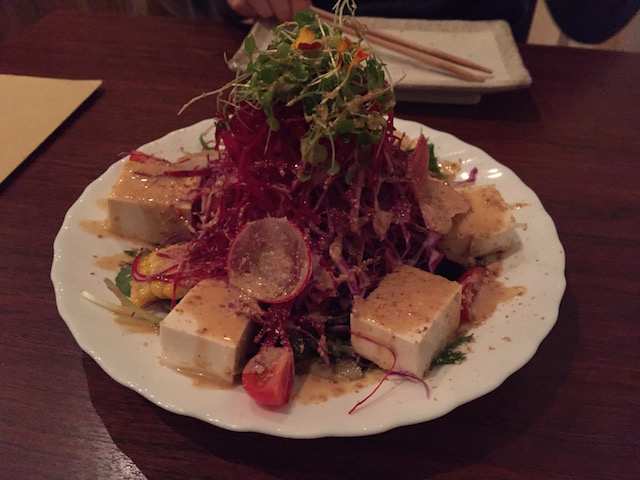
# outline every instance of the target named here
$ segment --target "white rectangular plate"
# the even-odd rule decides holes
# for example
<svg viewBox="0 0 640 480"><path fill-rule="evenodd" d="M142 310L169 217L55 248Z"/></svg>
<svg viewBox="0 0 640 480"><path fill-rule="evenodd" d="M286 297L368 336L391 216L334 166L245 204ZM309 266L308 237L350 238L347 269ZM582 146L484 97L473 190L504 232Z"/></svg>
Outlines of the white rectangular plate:
<svg viewBox="0 0 640 480"><path fill-rule="evenodd" d="M474 104L479 102L484 94L527 88L533 80L523 63L508 23L502 20L488 21L463 21L455 20L435 21L411 19L389 19L369 17L357 17L359 21L375 29L461 57L482 65L492 70L492 75L481 74L486 80L481 83L461 80L435 68L427 66L418 61L380 47L372 46L373 50L387 66L390 79L395 85L395 90L398 100L433 103ZM272 28L276 25L268 22L256 22L250 33L254 36L258 48L266 49L272 37ZM229 65L232 70L244 69L248 59L241 47L232 58Z"/></svg>

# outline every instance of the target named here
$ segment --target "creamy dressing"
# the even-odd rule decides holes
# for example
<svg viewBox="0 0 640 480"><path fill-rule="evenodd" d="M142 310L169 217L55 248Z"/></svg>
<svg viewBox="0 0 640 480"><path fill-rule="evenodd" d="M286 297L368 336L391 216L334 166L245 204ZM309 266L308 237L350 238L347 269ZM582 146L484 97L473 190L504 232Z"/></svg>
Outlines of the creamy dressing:
<svg viewBox="0 0 640 480"><path fill-rule="evenodd" d="M188 309L191 313L191 317L197 319L197 331L199 334L225 340L225 341L237 343L241 338L245 330L245 322L239 320L236 310L230 307L230 301L227 288L221 285L221 288L213 288L207 289L208 295L204 296L200 295L190 295L185 297L174 309L178 312L183 311ZM211 315L210 312L215 312L215 315Z"/></svg>
<svg viewBox="0 0 640 480"><path fill-rule="evenodd" d="M149 159L143 162L126 161L118 178L113 185L109 197L114 198L120 198L166 205L178 205L187 201L186 195L198 187L199 177L186 177L165 175L165 171L180 170L173 164Z"/></svg>
<svg viewBox="0 0 640 480"><path fill-rule="evenodd" d="M131 333L135 333L144 334L152 333L157 335L159 333L158 324L154 324L150 322L132 317L121 315L115 315L115 322Z"/></svg>
<svg viewBox="0 0 640 480"><path fill-rule="evenodd" d="M377 368L367 370L362 378L354 380L346 380L336 381L306 373L300 376L301 382L300 388L292 398L293 402L303 404L316 404L323 403L333 398L352 393L360 393L367 389L377 384L383 377L385 372Z"/></svg>
<svg viewBox="0 0 640 480"><path fill-rule="evenodd" d="M357 302L354 308L359 316L363 318L375 319L376 323L398 334L418 330L417 334L429 324L446 305L453 294L459 289L458 285L440 276L433 275L415 268L403 266L385 277L378 288L369 295L366 301ZM402 288L409 284L412 288Z"/></svg>
<svg viewBox="0 0 640 480"><path fill-rule="evenodd" d="M458 190L470 203L473 214L464 216L457 224L457 234L462 237L466 236L485 237L489 237L495 233L504 229L506 224L513 221L507 214L513 208L505 202L499 192L493 185L480 188L462 188Z"/></svg>
<svg viewBox="0 0 640 480"><path fill-rule="evenodd" d="M234 388L238 383L229 383L217 378L203 374L197 371L184 368L176 368L168 367L183 375L190 378L194 387L212 389L221 389L228 390Z"/></svg>
<svg viewBox="0 0 640 480"><path fill-rule="evenodd" d="M486 322L494 313L499 304L509 302L514 300L521 296L526 292L526 288L522 286L507 287L491 275L488 275L482 282L474 298L470 308L470 322L465 325L461 325L460 329L466 331L470 329Z"/></svg>
<svg viewBox="0 0 640 480"><path fill-rule="evenodd" d="M461 162L457 161L446 160L448 161L442 161L439 165L440 167L440 171L445 178L447 182L452 183L460 173L462 169Z"/></svg>
<svg viewBox="0 0 640 480"><path fill-rule="evenodd" d="M107 212L108 210L108 205L107 198L101 198L96 201L96 203L97 207L104 212Z"/></svg>
<svg viewBox="0 0 640 480"><path fill-rule="evenodd" d="M109 229L123 237L141 240L158 244L173 235L188 236L188 223L191 213L191 205L199 185L199 177L169 174L181 170L173 164L154 159L149 159L143 163L129 160L124 163L121 171L111 188L107 198Z"/></svg>
<svg viewBox="0 0 640 480"><path fill-rule="evenodd" d="M127 238L119 234L113 232L110 227L109 219L107 218L101 220L81 220L77 223L83 231L100 239L105 238L111 238L120 240L127 239ZM108 212L108 199L105 197L97 200L96 204L99 209ZM135 240L135 243L139 244L143 244L146 246L151 247L151 245L134 239L129 240Z"/></svg>
<svg viewBox="0 0 640 480"><path fill-rule="evenodd" d="M122 253L108 256L94 256L93 263L98 267L102 269L115 272L119 271L123 263L129 263L133 260L130 256L123 252Z"/></svg>
<svg viewBox="0 0 640 480"><path fill-rule="evenodd" d="M113 233L109 230L109 225L107 219L103 220L80 220L79 223L80 228L84 231L99 238L121 238L120 236Z"/></svg>
<svg viewBox="0 0 640 480"><path fill-rule="evenodd" d="M324 403L333 398L352 393L368 393L370 388L376 385L383 377L386 372L377 368L373 368L366 371L362 378L351 380L333 380L307 373L297 375L298 381L292 393L291 403L298 403L304 405ZM197 371L181 368L172 368L177 372L191 379L193 387L215 390L228 390L234 388L238 385L238 381L230 384L213 377L204 375Z"/></svg>

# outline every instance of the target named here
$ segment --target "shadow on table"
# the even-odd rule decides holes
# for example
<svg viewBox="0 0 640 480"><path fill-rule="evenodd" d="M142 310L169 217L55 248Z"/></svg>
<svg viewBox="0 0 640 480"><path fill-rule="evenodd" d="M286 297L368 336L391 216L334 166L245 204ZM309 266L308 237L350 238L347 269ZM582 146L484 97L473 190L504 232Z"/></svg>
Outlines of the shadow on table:
<svg viewBox="0 0 640 480"><path fill-rule="evenodd" d="M134 392L115 383L86 354L84 364L92 403L118 448L131 459L148 478L297 478L318 479L385 478L422 479L445 472L453 472L478 463L492 465L492 453L515 440L530 429L553 403L558 392L570 372L579 334L576 300L569 287L561 304L559 320L532 360L495 391L455 410L442 418L422 424L404 427L370 437L292 440L251 433L230 432L191 418L174 414L157 407ZM513 469L531 453L521 451L507 460ZM498 460L494 468L505 469L504 461Z"/></svg>
<svg viewBox="0 0 640 480"><path fill-rule="evenodd" d="M420 121L425 116L438 118L488 120L500 122L504 121L518 123L534 123L540 121L540 115L532 97L530 89L519 90L485 95L477 105L429 104L405 102L399 102L394 111L397 118Z"/></svg>

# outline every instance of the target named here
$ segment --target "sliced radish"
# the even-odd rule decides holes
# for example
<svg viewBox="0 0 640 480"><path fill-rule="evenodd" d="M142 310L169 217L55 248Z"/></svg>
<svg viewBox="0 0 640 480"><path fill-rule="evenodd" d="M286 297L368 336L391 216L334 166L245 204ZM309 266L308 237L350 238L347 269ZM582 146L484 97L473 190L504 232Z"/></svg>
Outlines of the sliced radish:
<svg viewBox="0 0 640 480"><path fill-rule="evenodd" d="M285 218L266 218L248 223L236 237L231 246L228 259L227 269L230 284L242 290L255 299L271 303L280 303L294 298L304 287L310 278L311 270L311 256L309 246L302 233Z"/></svg>

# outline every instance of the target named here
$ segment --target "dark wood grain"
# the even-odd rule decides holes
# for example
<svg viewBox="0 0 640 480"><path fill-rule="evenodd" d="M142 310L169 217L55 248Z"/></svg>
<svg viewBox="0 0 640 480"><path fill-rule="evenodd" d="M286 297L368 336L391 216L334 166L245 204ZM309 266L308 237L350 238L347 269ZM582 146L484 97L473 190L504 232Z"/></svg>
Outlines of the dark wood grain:
<svg viewBox="0 0 640 480"><path fill-rule="evenodd" d="M53 241L66 211L88 183L101 174L124 151L213 114L214 102L200 101L179 118L175 113L185 101L232 78L222 56L236 49L246 32L222 25L157 18L96 14L55 13L0 44L0 73L104 79L103 86L0 187L0 249L2 256L0 287L0 478L250 478L254 479L393 478L640 478L640 321L640 283L638 279L640 255L640 56L633 54L525 46L520 49L534 80L531 89L489 96L476 106L400 104L396 114L454 134L512 168L539 196L555 222L567 255L567 289L556 325L533 359L497 390L437 420L366 438L331 438L303 441L229 432L161 409L112 379L78 347L57 312L50 277Z"/></svg>

